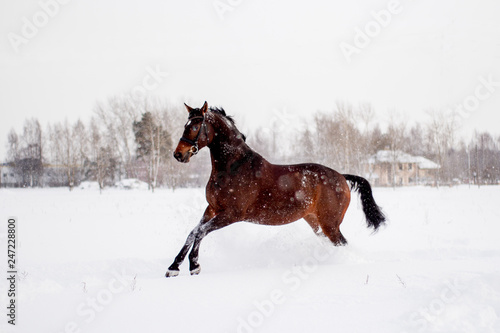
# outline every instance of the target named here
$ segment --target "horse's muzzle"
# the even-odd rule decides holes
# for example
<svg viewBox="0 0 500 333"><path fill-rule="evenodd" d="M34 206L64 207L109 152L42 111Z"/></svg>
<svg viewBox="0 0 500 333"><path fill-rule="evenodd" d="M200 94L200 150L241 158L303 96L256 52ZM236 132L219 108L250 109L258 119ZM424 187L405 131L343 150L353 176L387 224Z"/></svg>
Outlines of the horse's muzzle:
<svg viewBox="0 0 500 333"><path fill-rule="evenodd" d="M193 154L189 151L184 154L183 154L180 152L174 152L174 154L173 155L176 160L182 163L188 163L192 155Z"/></svg>

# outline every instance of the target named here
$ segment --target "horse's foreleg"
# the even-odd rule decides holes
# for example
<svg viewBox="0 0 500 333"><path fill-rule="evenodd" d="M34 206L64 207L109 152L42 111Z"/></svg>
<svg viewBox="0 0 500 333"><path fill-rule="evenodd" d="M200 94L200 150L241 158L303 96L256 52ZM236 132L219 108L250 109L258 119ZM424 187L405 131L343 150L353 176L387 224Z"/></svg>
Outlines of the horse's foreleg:
<svg viewBox="0 0 500 333"><path fill-rule="evenodd" d="M201 226L199 231L194 240L193 247L189 255L190 265L190 271L191 275L196 275L200 273L201 269L200 265L198 264L199 250L200 245L203 238L211 232L222 228L236 222L236 221L226 214L219 214L206 223Z"/></svg>
<svg viewBox="0 0 500 333"><path fill-rule="evenodd" d="M202 225L209 221L213 218L214 214L213 210L208 206L199 224L192 230L188 236L184 245L174 260L174 261L168 269L166 273L166 277L173 277L179 275L179 267L184 260L188 252L192 245L195 241L196 237L200 231Z"/></svg>
<svg viewBox="0 0 500 333"><path fill-rule="evenodd" d="M179 273L179 267L182 263L184 260L186 255L194 241L196 235L200 226L199 224L198 226L193 229L188 236L186 241L184 245L178 254L175 258L174 261L169 267L166 273L166 277L173 277L178 275Z"/></svg>

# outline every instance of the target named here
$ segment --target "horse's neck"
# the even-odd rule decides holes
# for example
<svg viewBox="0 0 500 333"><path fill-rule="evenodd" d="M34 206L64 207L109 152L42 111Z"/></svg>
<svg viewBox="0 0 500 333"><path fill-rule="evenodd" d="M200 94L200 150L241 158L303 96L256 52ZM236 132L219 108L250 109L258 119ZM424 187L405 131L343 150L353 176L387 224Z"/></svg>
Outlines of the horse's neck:
<svg viewBox="0 0 500 333"><path fill-rule="evenodd" d="M234 144L223 142L216 146L210 147L210 152L212 163L212 168L215 170L226 170L227 166L232 164L237 161L246 158L252 151L243 141L236 144Z"/></svg>
<svg viewBox="0 0 500 333"><path fill-rule="evenodd" d="M241 159L247 158L248 155L254 153L251 149L244 141L241 137L241 134L237 131L232 130L225 126L223 129L219 129L220 131L217 136L217 138L213 144L209 146L213 170L219 171L226 170L228 166Z"/></svg>

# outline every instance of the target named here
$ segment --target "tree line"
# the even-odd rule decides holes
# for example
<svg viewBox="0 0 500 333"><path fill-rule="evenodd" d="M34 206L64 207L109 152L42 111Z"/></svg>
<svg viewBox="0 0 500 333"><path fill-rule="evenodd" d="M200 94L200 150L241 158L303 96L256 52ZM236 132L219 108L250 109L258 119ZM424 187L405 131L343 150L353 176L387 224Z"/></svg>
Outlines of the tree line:
<svg viewBox="0 0 500 333"><path fill-rule="evenodd" d="M437 184L448 185L460 183L479 184L500 184L500 136L494 136L487 132L477 132L468 140L457 137L462 119L446 110L425 110L427 121L411 124L399 113L395 111L390 112L388 120L383 124L378 120L373 106L369 104L361 104L357 106L344 102L337 102L332 111L326 112L317 112L312 116L313 121L300 130L287 131L287 126L282 126L280 132L262 135L263 129L258 129L249 138L252 147L261 152L273 162L288 163L313 162L323 164L341 172L367 176L366 165L369 158L381 150L388 150L395 156L400 152L429 159L440 165L436 175Z"/></svg>
<svg viewBox="0 0 500 333"><path fill-rule="evenodd" d="M172 134L173 130L182 127L186 111L156 99L145 99L139 103L124 96L111 98L104 102L100 102L95 105L93 116L86 123L81 120L71 123L67 120L42 127L38 119L26 119L22 130L19 134L12 128L7 137L7 161L3 165L9 167L15 182L10 186L28 187L67 186L71 189L85 181L97 182L100 189L111 186L124 179L133 178L147 182L151 190L159 186L172 187L198 185L198 177L193 177L189 170L196 166L178 169L171 157L173 149Z"/></svg>
<svg viewBox="0 0 500 333"><path fill-rule="evenodd" d="M171 157L178 139L172 135L180 132L186 119L184 107L171 105L161 100L146 98L140 102L124 97L114 97L95 105L93 116L86 123L81 120L71 123L67 120L42 127L37 119L26 119L21 133L11 130L7 136L7 161L2 165L9 167L13 182L1 186L37 187L66 186L71 189L86 181L96 182L101 190L105 187L114 185L124 179L133 178L147 182L152 192L157 187L171 187L204 186L210 171L207 150L203 151L187 165L180 165ZM265 128L259 128L247 135L250 146L273 162L283 163L315 162L329 166L344 173L364 174L366 161L379 150L401 151L417 156L423 156L441 165L436 178L442 185L456 182L482 184L498 184L500 180L500 137L495 137L487 132L478 132L468 141L458 138L459 120L440 110L427 110L428 121L411 125L396 112L392 113L389 119L383 127L377 120L374 108L369 104L362 104L356 107L348 103L338 101L331 112L315 112L307 126L298 130L278 119Z"/></svg>

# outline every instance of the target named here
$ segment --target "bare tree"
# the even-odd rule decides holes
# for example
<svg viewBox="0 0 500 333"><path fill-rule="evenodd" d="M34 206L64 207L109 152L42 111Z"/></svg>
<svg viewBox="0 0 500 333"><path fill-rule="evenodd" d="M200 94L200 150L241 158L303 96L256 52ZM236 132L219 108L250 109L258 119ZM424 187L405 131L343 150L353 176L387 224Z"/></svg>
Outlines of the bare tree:
<svg viewBox="0 0 500 333"><path fill-rule="evenodd" d="M57 154L59 157L60 164L56 166L65 169L66 179L66 183L70 191L71 191L76 184L77 179L76 176L78 170L80 158L74 138L72 128L67 119L62 124L57 122L54 126L53 139L57 141L55 147L58 151Z"/></svg>
<svg viewBox="0 0 500 333"><path fill-rule="evenodd" d="M437 177L438 183L443 180L450 181L450 176L447 157L448 150L454 146L455 137L457 128L457 124L454 117L450 117L443 111L431 109L426 112L429 116L429 121L427 124L427 139L431 150L438 162L441 168L437 169ZM442 173L444 168L444 174Z"/></svg>
<svg viewBox="0 0 500 333"><path fill-rule="evenodd" d="M24 123L22 136L18 137L14 130L11 130L8 137L9 147L9 156L15 167L15 171L22 180L22 185L31 187L36 186L42 186L43 172L43 153L42 155L43 146L42 130L39 121L34 118L25 121Z"/></svg>
<svg viewBox="0 0 500 333"><path fill-rule="evenodd" d="M100 131L96 119L92 116L90 123L90 148L92 164L93 168L92 168L99 186L100 192L101 194L104 187L105 171L105 164L102 152L102 139Z"/></svg>
<svg viewBox="0 0 500 333"><path fill-rule="evenodd" d="M426 144L424 130L419 122L409 129L407 138L404 145L404 151L405 151L413 155L419 156L428 155L427 142Z"/></svg>
<svg viewBox="0 0 500 333"><path fill-rule="evenodd" d="M406 123L400 119L400 115L393 111L391 111L387 131L387 139L389 144L389 148L391 152L392 168L391 166L392 180L392 184L394 188L397 184L396 173L397 162L400 156L399 155L403 148L405 143Z"/></svg>
<svg viewBox="0 0 500 333"><path fill-rule="evenodd" d="M318 112L316 113L314 118L315 126L315 140L317 148L318 162L329 166L335 168L337 167L337 162L335 156L341 152L337 151L337 146L334 142L333 134L336 128L332 115L327 114Z"/></svg>
<svg viewBox="0 0 500 333"><path fill-rule="evenodd" d="M363 167L366 162L372 153L376 153L377 149L373 149L376 142L372 142L372 137L371 124L375 117L375 111L372 105L368 103L361 103L357 112L357 117L363 125L363 128L359 136L359 147L357 151L358 156L357 160L359 164L358 169L359 170L367 171Z"/></svg>
<svg viewBox="0 0 500 333"><path fill-rule="evenodd" d="M359 106L357 114L363 125L363 133L367 133L368 132L370 128L370 124L371 124L375 117L375 111L373 107L370 103L361 103Z"/></svg>
<svg viewBox="0 0 500 333"><path fill-rule="evenodd" d="M489 133L485 132L480 133L476 132L474 136L472 144L475 151L473 154L472 161L473 168L477 184L493 184L497 182L498 178L500 178L499 172L500 166L499 153L498 155L499 148L493 137Z"/></svg>
<svg viewBox="0 0 500 333"><path fill-rule="evenodd" d="M362 152L361 141L361 134L355 124L355 115L351 104L341 102L337 102L334 112L329 114L325 113L317 113L315 116L315 128L316 126L315 146L317 146L318 162L322 163L343 172L358 173L361 169L361 163L364 157Z"/></svg>
<svg viewBox="0 0 500 333"><path fill-rule="evenodd" d="M113 156L113 152L109 145L105 142L105 138L103 137L96 118L92 117L90 123L90 131L89 135L90 147L90 167L88 172L94 180L95 179L98 183L101 194L103 189L107 184L109 185L113 183L115 171L116 171L116 162Z"/></svg>
<svg viewBox="0 0 500 333"><path fill-rule="evenodd" d="M11 162L13 162L19 159L20 155L20 145L19 138L15 130L13 128L9 131L8 136L7 155L7 159Z"/></svg>
<svg viewBox="0 0 500 333"><path fill-rule="evenodd" d="M42 131L41 126L38 120L34 118L26 120L23 127L23 133L21 137L22 147L23 147L21 153L24 158L32 158L42 160L42 147L43 149Z"/></svg>
<svg viewBox="0 0 500 333"><path fill-rule="evenodd" d="M338 125L339 130L332 134L337 134L334 143L340 145L342 153L337 156L342 164L341 170L348 172L352 171L353 151L352 147L353 135L353 129L352 122L354 118L354 114L353 110L352 105L344 102L337 101L336 106L336 110L334 114L334 118Z"/></svg>
<svg viewBox="0 0 500 333"><path fill-rule="evenodd" d="M85 126L81 120L77 120L77 122L73 125L72 130L73 143L74 147L75 161L76 161L75 165L77 182L81 182L84 177L85 173L85 168L89 163L89 140L87 132Z"/></svg>
<svg viewBox="0 0 500 333"><path fill-rule="evenodd" d="M111 144L111 148L115 151L120 161L121 170L120 175L122 174L127 178L135 176L132 166L135 146L133 128L133 124L138 118L140 114L140 110L145 108L147 102L146 100L140 108L140 104L132 105L129 99L122 97L115 97L108 99L107 103L97 103L95 107L94 111L106 129L106 140Z"/></svg>
<svg viewBox="0 0 500 333"><path fill-rule="evenodd" d="M297 146L298 148L298 153L303 156L302 157L305 161L310 162L315 162L316 157L314 139L313 135L310 130L306 128L299 137Z"/></svg>

